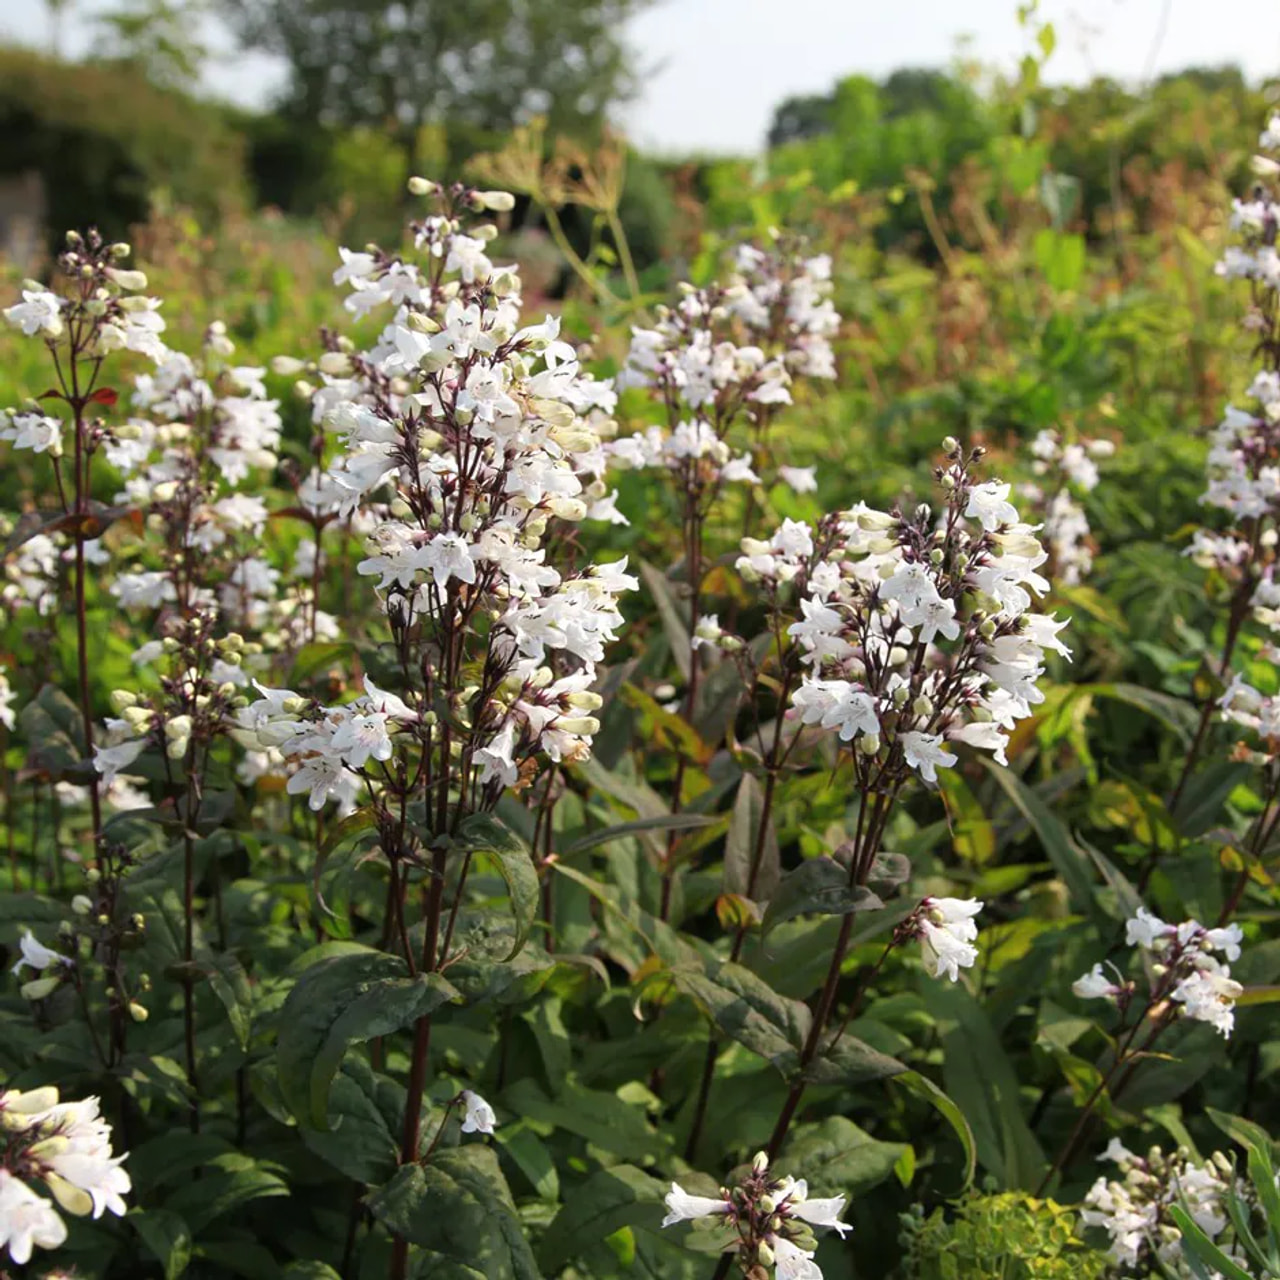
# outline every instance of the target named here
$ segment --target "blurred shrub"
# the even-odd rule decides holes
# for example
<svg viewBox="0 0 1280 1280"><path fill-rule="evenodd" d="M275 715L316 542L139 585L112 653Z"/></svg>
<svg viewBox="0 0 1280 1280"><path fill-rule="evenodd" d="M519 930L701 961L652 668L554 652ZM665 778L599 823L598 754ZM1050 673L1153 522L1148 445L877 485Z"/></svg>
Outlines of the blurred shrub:
<svg viewBox="0 0 1280 1280"><path fill-rule="evenodd" d="M45 189L47 224L55 236L68 227L97 223L109 236L123 236L131 224L146 217L152 193L161 188L205 218L244 202L243 140L219 109L175 91L152 86L133 66L124 63L72 65L22 49L0 47L0 176L39 172Z"/></svg>

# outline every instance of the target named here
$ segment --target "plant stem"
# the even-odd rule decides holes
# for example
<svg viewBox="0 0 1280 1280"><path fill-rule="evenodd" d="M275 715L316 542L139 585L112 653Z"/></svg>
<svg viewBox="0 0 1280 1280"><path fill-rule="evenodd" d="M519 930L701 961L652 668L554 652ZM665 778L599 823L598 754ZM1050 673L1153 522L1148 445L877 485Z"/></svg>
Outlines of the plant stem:
<svg viewBox="0 0 1280 1280"><path fill-rule="evenodd" d="M430 1045L432 1021L430 1013L418 1018L415 1028L413 1050L406 1101L400 1160L402 1166L417 1162L418 1156L421 1110ZM428 896L426 923L421 969L424 974L434 972L437 966L437 940L441 918L447 851L438 848L433 855L432 878ZM390 1280L406 1280L408 1260L408 1242L397 1234L393 1240Z"/></svg>

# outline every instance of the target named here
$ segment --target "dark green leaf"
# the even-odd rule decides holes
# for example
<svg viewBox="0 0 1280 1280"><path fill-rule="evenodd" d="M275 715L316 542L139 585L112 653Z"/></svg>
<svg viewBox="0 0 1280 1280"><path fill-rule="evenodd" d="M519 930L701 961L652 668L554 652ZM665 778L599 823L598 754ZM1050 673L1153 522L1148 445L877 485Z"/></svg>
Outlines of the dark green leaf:
<svg viewBox="0 0 1280 1280"><path fill-rule="evenodd" d="M725 847L723 888L726 893L737 894L756 902L768 902L779 885L780 861L778 843L771 814L766 822L763 814L764 798L760 784L752 774L744 773L739 785Z"/></svg>
<svg viewBox="0 0 1280 1280"><path fill-rule="evenodd" d="M779 1172L807 1180L813 1195L828 1196L843 1194L853 1199L870 1190L888 1177L907 1148L905 1144L878 1141L843 1116L831 1116L817 1123L798 1126L790 1136L777 1162Z"/></svg>
<svg viewBox="0 0 1280 1280"><path fill-rule="evenodd" d="M473 1143L461 1147L438 1151L427 1166L408 1165L368 1200L374 1216L393 1232L412 1242L476 1269L489 1280L542 1280L510 1193L493 1150L483 1144Z"/></svg>
<svg viewBox="0 0 1280 1280"><path fill-rule="evenodd" d="M298 1120L320 1130L327 1128L328 1095L332 1080L349 1045L400 1030L459 994L448 981L436 973L407 977L402 959L372 950L345 950L340 954L328 955L306 969L290 993L281 1011L276 1060L281 1093Z"/></svg>
<svg viewBox="0 0 1280 1280"><path fill-rule="evenodd" d="M965 1170L964 1181L960 1190L966 1189L972 1182L976 1168L977 1150L973 1133L963 1111L952 1099L929 1078L914 1071L907 1071L894 1077L895 1081L934 1107L949 1123L962 1143L965 1157Z"/></svg>
<svg viewBox="0 0 1280 1280"><path fill-rule="evenodd" d="M883 909L884 904L880 897L864 886L850 886L848 871L831 858L821 856L809 859L783 876L765 914L763 929L766 934L785 921L804 914L839 915Z"/></svg>
<svg viewBox="0 0 1280 1280"><path fill-rule="evenodd" d="M725 964L713 976L695 971L675 970L672 975L679 989L696 1001L723 1032L766 1059L785 1075L795 1070L799 1062L799 1053L811 1026L811 1013L804 1003L781 996L750 970L735 964Z"/></svg>
<svg viewBox="0 0 1280 1280"><path fill-rule="evenodd" d="M516 930L508 960L512 960L525 944L537 914L539 902L539 878L530 852L526 844L491 814L474 814L460 824L459 838L465 847L490 859L498 869L507 887Z"/></svg>
<svg viewBox="0 0 1280 1280"><path fill-rule="evenodd" d="M556 1274L590 1244L601 1241L623 1227L657 1228L662 1216L662 1201L668 1187L662 1182L630 1164L620 1164L597 1172L577 1187L550 1225L539 1246L539 1261L546 1272Z"/></svg>
<svg viewBox="0 0 1280 1280"><path fill-rule="evenodd" d="M185 1272L191 1260L191 1232L183 1218L177 1213L164 1209L153 1209L145 1211L135 1210L129 1213L126 1220L138 1233L146 1247L160 1263L166 1280L175 1280Z"/></svg>
<svg viewBox="0 0 1280 1280"><path fill-rule="evenodd" d="M1087 860L1079 848L1074 845L1066 828L1050 811L1042 799L1008 768L983 760L990 772L1021 815L1031 826L1047 856L1068 888L1073 903L1079 910L1086 911L1093 905L1093 881Z"/></svg>

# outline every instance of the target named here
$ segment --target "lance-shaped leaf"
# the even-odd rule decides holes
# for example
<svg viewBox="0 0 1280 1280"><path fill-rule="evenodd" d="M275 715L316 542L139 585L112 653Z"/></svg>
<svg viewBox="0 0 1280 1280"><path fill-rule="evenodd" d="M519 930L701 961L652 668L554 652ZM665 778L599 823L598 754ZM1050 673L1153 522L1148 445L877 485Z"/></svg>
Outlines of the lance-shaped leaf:
<svg viewBox="0 0 1280 1280"><path fill-rule="evenodd" d="M647 832L682 830L704 827L715 821L712 817L700 813L682 812L641 818L613 825L580 837L560 850L560 857L570 858L595 848L629 836Z"/></svg>
<svg viewBox="0 0 1280 1280"><path fill-rule="evenodd" d="M766 933L786 921L804 914L845 915L855 912L880 910L885 906L879 896L864 886L850 886L848 871L831 858L820 856L806 861L782 877L766 911L763 928Z"/></svg>
<svg viewBox="0 0 1280 1280"><path fill-rule="evenodd" d="M428 1165L406 1165L368 1200L370 1210L388 1229L408 1241L457 1261L491 1280L543 1280L493 1149L471 1142L461 1147L436 1151Z"/></svg>
<svg viewBox="0 0 1280 1280"><path fill-rule="evenodd" d="M736 964L724 964L714 975L688 970L674 970L672 976L679 989L698 1003L721 1031L769 1061L784 1075L789 1075L799 1066L800 1051L811 1027L811 1013L803 1002L784 997L748 969Z"/></svg>
<svg viewBox="0 0 1280 1280"><path fill-rule="evenodd" d="M402 959L372 950L353 950L348 946L339 954L329 954L306 969L282 1005L276 1058L278 1080L283 1099L300 1122L322 1130L328 1127L328 1098L333 1079L349 1046L405 1028L459 994L439 973L408 976Z"/></svg>
<svg viewBox="0 0 1280 1280"><path fill-rule="evenodd" d="M506 885L515 926L515 935L508 960L512 959L525 945L537 913L539 898L539 878L528 846L492 814L474 814L460 823L459 836L461 844L475 853L484 855L495 865Z"/></svg>
<svg viewBox="0 0 1280 1280"><path fill-rule="evenodd" d="M964 1181L960 1190L966 1189L972 1181L976 1168L977 1150L974 1136L964 1113L953 1099L926 1076L914 1071L906 1071L894 1077L895 1082L904 1087L935 1108L952 1127L960 1141L964 1151L965 1161Z"/></svg>
<svg viewBox="0 0 1280 1280"><path fill-rule="evenodd" d="M739 785L725 847L724 874L724 891L759 902L768 902L779 885L780 869L779 847L771 816L765 821L763 790L754 775L744 772Z"/></svg>
<svg viewBox="0 0 1280 1280"><path fill-rule="evenodd" d="M682 677L687 680L691 672L691 642L687 625L675 597L672 585L663 573L651 564L640 559L639 566L642 577L654 600L677 667Z"/></svg>

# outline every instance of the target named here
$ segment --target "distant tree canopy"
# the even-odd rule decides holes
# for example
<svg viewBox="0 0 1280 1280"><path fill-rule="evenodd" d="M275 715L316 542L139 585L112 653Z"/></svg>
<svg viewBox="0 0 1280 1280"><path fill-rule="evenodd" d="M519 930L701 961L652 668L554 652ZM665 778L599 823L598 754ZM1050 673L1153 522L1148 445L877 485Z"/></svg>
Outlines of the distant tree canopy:
<svg viewBox="0 0 1280 1280"><path fill-rule="evenodd" d="M622 32L625 21L654 0L394 0L219 0L244 45L276 53L286 60L290 74L283 108L296 119L336 126L374 126L410 141L424 125L444 121L495 131L507 129L532 114L545 114L556 129L587 134L602 121L607 108L635 92L635 68Z"/></svg>

